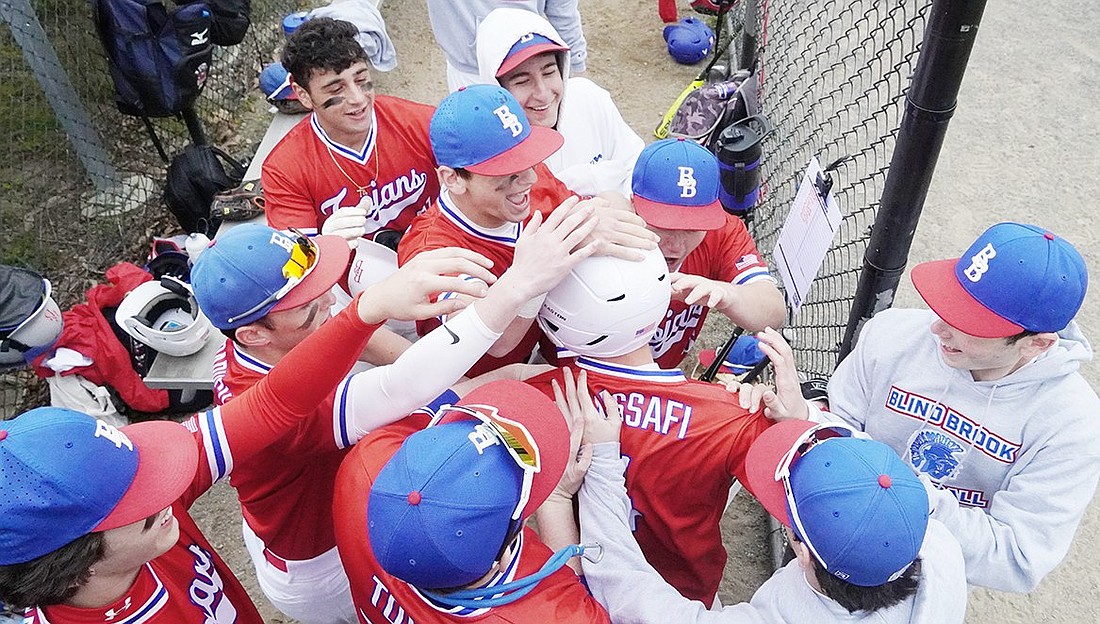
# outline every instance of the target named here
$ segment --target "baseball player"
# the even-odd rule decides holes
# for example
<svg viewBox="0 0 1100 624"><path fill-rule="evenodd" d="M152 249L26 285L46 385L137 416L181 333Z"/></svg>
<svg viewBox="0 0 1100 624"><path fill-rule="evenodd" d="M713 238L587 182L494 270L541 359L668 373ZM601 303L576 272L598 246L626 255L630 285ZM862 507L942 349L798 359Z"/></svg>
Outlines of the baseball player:
<svg viewBox="0 0 1100 624"><path fill-rule="evenodd" d="M228 478L238 463L247 463L259 452L289 432L333 390L373 332L387 317L412 318L461 309L461 301L432 301L435 292L455 286L453 278L410 269L379 283L299 345L263 380L227 405L193 416L182 425L166 421L143 422L117 429L81 413L61 408L38 408L0 424L0 586L0 600L27 610L27 621L34 624L93 622L151 622L167 624L225 622L256 624L263 622L246 592L186 512L190 504L216 482ZM437 268L447 272L478 269L469 252L454 253Z"/></svg>
<svg viewBox="0 0 1100 624"><path fill-rule="evenodd" d="M643 221L629 210L617 209L599 198L579 203L546 168L542 161L562 145L561 135L552 129L531 125L513 95L499 86L474 85L451 94L441 102L431 121L431 141L439 165L438 176L444 188L437 203L415 220L398 248L398 261L402 264L426 250L450 246L476 250L493 261L492 271L499 276L511 264L517 240L535 211L547 215L556 210L595 209L600 219L590 239L597 242L599 252L636 258L638 248L654 248L656 236L646 230ZM539 340L539 332L532 322L540 302L535 298L519 312L520 317L468 374L477 375L508 364L526 362ZM419 324L421 334L431 329L438 320Z"/></svg>
<svg viewBox="0 0 1100 624"><path fill-rule="evenodd" d="M1073 319L1084 299L1088 271L1079 253L1069 242L1035 225L999 223L986 230L960 258L921 263L912 269L911 281L931 310L885 310L866 323L854 351L839 364L827 387L831 413L892 447L899 456L939 486L931 492L934 518L942 521L961 542L969 584L1016 592L1030 592L1064 557L1100 477L1100 452L1094 442L1100 434L1100 400L1077 370L1092 357L1091 348Z"/></svg>
<svg viewBox="0 0 1100 624"><path fill-rule="evenodd" d="M347 567L360 622L543 622L588 623L609 622L606 611L590 596L566 561L586 550L574 543L553 553L524 522L551 494L579 447L580 423L571 437L564 410L532 388L512 379L483 385L457 404L442 406L430 422L425 414L414 414L396 424L372 432L352 450L339 471L334 505L337 541Z"/></svg>
<svg viewBox="0 0 1100 624"><path fill-rule="evenodd" d="M599 543L603 548L601 559L582 561L589 588L616 621L657 624L667 622L726 623L865 622L942 624L964 622L967 592L960 546L943 525L928 518L928 497L916 474L883 443L855 436L850 428L795 421L780 422L760 435L747 452L747 484L768 512L779 521L796 557L758 588L750 602L714 610L680 595L649 564L630 533L631 509L623 475L631 460L620 455L619 438L622 417L614 400L606 400L601 414L585 394L578 399L585 407L585 445L591 445L592 459L579 494L581 535L586 543ZM572 506L564 505L553 518L572 526ZM553 521L547 509L540 512L540 529Z"/></svg>
<svg viewBox="0 0 1100 624"><path fill-rule="evenodd" d="M660 238L660 248L672 273L673 299L665 316L650 343L656 361L664 368L677 368L698 337L709 310L713 308L726 316L736 325L752 333L767 327L780 327L785 321L785 304L752 238L741 220L725 212L719 202L719 165L713 154L694 142L681 139L666 139L648 145L642 152L633 171L633 202L636 212Z"/></svg>
<svg viewBox="0 0 1100 624"><path fill-rule="evenodd" d="M307 234L334 234L347 240L352 247L361 236L375 237L380 243L405 230L417 213L425 209L439 194L439 182L434 174L435 162L428 139L428 128L432 107L375 93L366 54L355 38L358 31L351 23L318 16L299 27L287 43L281 61L292 76L294 90L303 105L314 111L293 128L275 147L263 164L262 177L268 223L277 229L296 228Z"/></svg>
<svg viewBox="0 0 1100 624"><path fill-rule="evenodd" d="M447 0L428 0L428 13L434 37L444 53L447 64L447 81L449 90L453 92L461 87L479 83L479 66L475 44L479 24L495 9L506 6L545 16L557 31L561 33L570 50L569 61L573 75L582 75L586 70L587 49L578 6L578 0L468 0L464 2L451 2Z"/></svg>
<svg viewBox="0 0 1100 624"><path fill-rule="evenodd" d="M726 559L719 524L733 479L745 480L745 455L750 444L771 424L763 410L749 411L740 406L738 397L719 386L688 379L678 369L659 369L648 346L651 336L668 308L671 291L668 269L659 251L653 250L640 263L599 256L584 261L547 296L537 319L543 331L559 346L579 355L569 368L586 373L590 393L609 392L622 408L626 426L622 433L623 454L630 458L626 482L633 506L629 523L648 561L680 594L709 606L714 604ZM767 406L782 403L791 407L784 414L792 418L799 408L805 413L789 348L773 329L761 333L761 347L776 366L777 393L768 393ZM529 383L549 395L553 382L562 380L564 372L560 369L529 379Z"/></svg>
<svg viewBox="0 0 1100 624"><path fill-rule="evenodd" d="M532 124L557 129L564 137L564 146L545 160L546 167L573 192L583 195L594 195L610 189L629 196L633 164L645 144L623 119L608 92L586 78L570 77L569 48L551 24L538 14L522 9L508 7L493 9L479 25L476 43L481 82L503 86L517 99Z"/></svg>
<svg viewBox="0 0 1100 624"><path fill-rule="evenodd" d="M367 432L402 417L440 395L490 346L526 300L541 295L592 249L571 249L595 224L590 214L562 212L529 229L517 244L517 262L485 293L481 282L460 280L462 294L484 297L405 351L394 364L351 375L322 401L300 425L246 463L239 464L232 480L242 504L244 537L263 591L280 611L303 622L355 622L347 578L336 550L332 527L331 502L336 471L348 448ZM199 258L191 275L197 299L213 324L232 336L215 365L215 385L222 403L262 380L290 349L326 321L334 299L328 290L343 273L349 253L343 240L329 235L293 241L287 235L259 224L244 224L219 237ZM313 249L316 259L310 271L281 298L271 299L289 283L282 270L293 257L294 244ZM418 256L402 270L436 265L452 251L438 250ZM474 277L491 283L494 278L485 268L475 265Z"/></svg>

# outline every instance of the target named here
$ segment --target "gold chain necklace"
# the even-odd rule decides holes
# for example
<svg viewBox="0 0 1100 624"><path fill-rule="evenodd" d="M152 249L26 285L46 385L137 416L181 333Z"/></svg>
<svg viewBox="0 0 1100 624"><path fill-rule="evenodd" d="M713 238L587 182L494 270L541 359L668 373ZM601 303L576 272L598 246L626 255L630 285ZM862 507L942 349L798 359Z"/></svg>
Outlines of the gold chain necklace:
<svg viewBox="0 0 1100 624"><path fill-rule="evenodd" d="M374 177L368 186L358 184L346 171L339 162L331 146L326 142L326 148L332 161L344 176L356 189L360 198L362 198L370 194L370 186L376 185L380 169L380 162L379 147L376 140L372 154L376 164Z"/></svg>

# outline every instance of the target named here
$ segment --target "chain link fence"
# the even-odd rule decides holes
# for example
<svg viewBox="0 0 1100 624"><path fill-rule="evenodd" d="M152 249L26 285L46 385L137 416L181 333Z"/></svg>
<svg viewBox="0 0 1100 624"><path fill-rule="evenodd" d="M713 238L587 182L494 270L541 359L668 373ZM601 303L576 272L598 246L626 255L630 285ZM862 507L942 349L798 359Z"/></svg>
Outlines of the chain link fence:
<svg viewBox="0 0 1100 624"><path fill-rule="evenodd" d="M179 228L161 201L166 168L140 119L122 115L116 108L105 56L94 27L88 0L0 0L0 136L5 136L6 156L0 164L0 263L32 268L52 280L55 297L63 310L83 300L84 290L101 281L105 270L119 261L143 262L151 237L177 233ZM252 24L244 41L230 48L217 48L204 92L196 106L209 139L240 158L251 154L263 131L262 124L249 131L241 126L246 118L262 118L267 105L254 87L259 69L273 58L282 40L281 17L306 6L296 0L252 0ZM0 417L9 417L26 407L48 402L45 386L26 371L0 375ZM170 156L179 153L190 139L182 119L155 119L152 124Z"/></svg>
<svg viewBox="0 0 1100 624"><path fill-rule="evenodd" d="M774 248L809 159L816 156L823 166L844 158L835 173L833 189L844 217L841 228L790 331L801 372L828 376L834 368L872 226L874 222L904 107L904 99L921 45L930 0L766 0L757 18L762 35L761 107L776 129L765 141L762 168L766 185L753 222L753 233L760 250L769 254Z"/></svg>

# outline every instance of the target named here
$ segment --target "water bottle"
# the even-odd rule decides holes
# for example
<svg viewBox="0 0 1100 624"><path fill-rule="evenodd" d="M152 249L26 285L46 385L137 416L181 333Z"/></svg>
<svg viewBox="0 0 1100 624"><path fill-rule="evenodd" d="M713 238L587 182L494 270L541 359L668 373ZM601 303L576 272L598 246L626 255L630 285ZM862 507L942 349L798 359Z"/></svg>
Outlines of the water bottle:
<svg viewBox="0 0 1100 624"><path fill-rule="evenodd" d="M741 80L729 80L708 85L704 89L704 95L710 98L725 100L729 99L737 90L741 83Z"/></svg>
<svg viewBox="0 0 1100 624"><path fill-rule="evenodd" d="M761 114L745 118L726 127L718 137L716 152L720 166L720 179L719 200L727 212L742 217L748 214L759 200L760 180L759 166L762 158L762 140L773 130L770 124Z"/></svg>
<svg viewBox="0 0 1100 624"><path fill-rule="evenodd" d="M199 233L191 233L187 238L184 245L185 250L192 265L196 262L199 256L210 244L210 240L205 234Z"/></svg>
<svg viewBox="0 0 1100 624"><path fill-rule="evenodd" d="M308 11L299 11L286 15L282 21L282 27L286 37L290 37L297 29L303 23L308 20Z"/></svg>

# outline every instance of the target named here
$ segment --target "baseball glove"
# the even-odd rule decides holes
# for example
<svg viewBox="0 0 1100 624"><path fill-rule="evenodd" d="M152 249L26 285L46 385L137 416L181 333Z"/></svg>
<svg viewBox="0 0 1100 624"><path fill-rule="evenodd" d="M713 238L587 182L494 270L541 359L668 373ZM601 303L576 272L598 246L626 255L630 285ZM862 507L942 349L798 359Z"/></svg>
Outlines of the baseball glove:
<svg viewBox="0 0 1100 624"><path fill-rule="evenodd" d="M265 201L261 186L261 181L257 179L244 182L235 188L225 192L215 195L211 210L211 218L229 221L247 221L264 214Z"/></svg>

